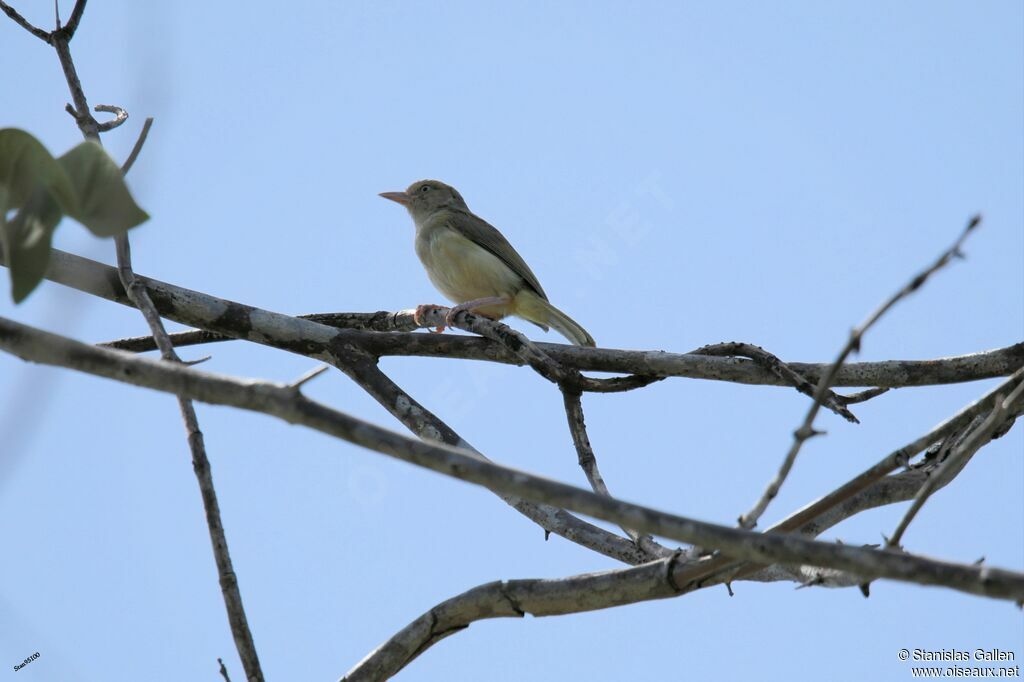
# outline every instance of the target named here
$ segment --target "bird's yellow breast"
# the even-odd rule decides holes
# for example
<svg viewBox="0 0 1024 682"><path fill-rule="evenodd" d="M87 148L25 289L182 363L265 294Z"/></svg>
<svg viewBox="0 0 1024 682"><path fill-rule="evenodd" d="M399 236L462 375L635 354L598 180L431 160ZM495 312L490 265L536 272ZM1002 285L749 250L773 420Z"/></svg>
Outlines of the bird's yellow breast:
<svg viewBox="0 0 1024 682"><path fill-rule="evenodd" d="M524 286L523 279L498 257L449 227L442 225L425 225L417 231L415 247L432 283L449 299L456 303L487 297L514 297Z"/></svg>

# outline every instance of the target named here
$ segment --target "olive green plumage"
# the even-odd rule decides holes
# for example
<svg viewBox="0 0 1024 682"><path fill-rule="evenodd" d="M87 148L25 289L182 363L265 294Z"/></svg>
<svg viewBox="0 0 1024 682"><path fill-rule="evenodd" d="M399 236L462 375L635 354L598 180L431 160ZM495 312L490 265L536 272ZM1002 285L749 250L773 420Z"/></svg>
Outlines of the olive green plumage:
<svg viewBox="0 0 1024 682"><path fill-rule="evenodd" d="M546 330L551 326L576 345L595 346L594 340L584 328L550 303L535 274L502 234L494 227L471 212L458 191L440 181L425 180L414 183L405 192L387 192L380 195L406 206L416 225L415 249L432 283L448 298L457 304L475 304L463 308L494 319L515 315L535 324Z"/></svg>

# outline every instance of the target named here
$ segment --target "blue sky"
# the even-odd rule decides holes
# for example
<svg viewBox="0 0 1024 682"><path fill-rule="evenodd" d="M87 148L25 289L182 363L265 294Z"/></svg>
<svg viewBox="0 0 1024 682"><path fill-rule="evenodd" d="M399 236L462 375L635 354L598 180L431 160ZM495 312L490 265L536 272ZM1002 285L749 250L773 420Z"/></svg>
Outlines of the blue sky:
<svg viewBox="0 0 1024 682"><path fill-rule="evenodd" d="M851 326L950 243L974 211L986 218L959 261L885 318L865 341L862 359L929 358L1006 346L1024 336L1024 10L1019 2L558 4L427 3L141 3L91 2L72 48L90 102L123 105L132 119L104 140L115 159L126 156L146 115L157 121L129 183L153 219L132 233L136 269L143 274L280 312L399 309L440 301L412 251L412 223L400 208L375 196L429 176L456 185L474 210L502 230L533 268L551 299L609 347L684 351L722 339L754 342L789 360L831 360ZM0 356L0 664L12 666L40 651L18 680L215 679L218 655L241 677L220 597L202 510L173 398ZM555 577L613 567L615 563L543 533L489 493L257 415L198 406L247 611L268 679L334 679L397 629L441 599L498 578ZM858 592L743 584L665 601L567 617L479 623L414 661L400 679L623 679L642 669L699 679L906 679L899 648L1003 648L1023 657L1024 625L1014 607L945 591L882 582L865 601ZM698 518L729 524L754 501L780 462L807 404L795 391L675 379L626 395L585 397L591 436L610 490L622 497ZM393 378L490 457L510 465L583 485L556 390L524 368L404 357L382 362ZM904 539L911 552L1020 569L1024 565L1022 437L1019 425L930 501ZM827 437L810 442L765 521L779 519L924 432L995 383L899 390L858 408L859 427L825 414ZM68 93L53 51L5 19L0 22L0 125L26 128L59 154L81 139L63 107ZM16 308L3 284L0 314L93 342L144 332L139 314L47 283ZM290 382L316 363L246 344L211 346L209 370ZM377 423L399 428L382 409L335 371L308 385L308 394ZM898 523L902 506L864 514L826 534L853 543L876 543ZM71 222L58 229L57 247L111 263L114 249ZM53 7L15 2L35 23L48 26Z"/></svg>

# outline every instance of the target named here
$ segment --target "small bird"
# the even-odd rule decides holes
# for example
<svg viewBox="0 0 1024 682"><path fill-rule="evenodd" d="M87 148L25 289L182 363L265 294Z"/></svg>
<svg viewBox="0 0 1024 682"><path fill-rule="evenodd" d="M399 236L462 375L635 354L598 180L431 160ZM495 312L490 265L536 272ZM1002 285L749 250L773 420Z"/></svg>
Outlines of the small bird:
<svg viewBox="0 0 1024 682"><path fill-rule="evenodd" d="M406 206L416 226L415 249L431 281L442 294L456 304L446 316L447 326L458 312L469 311L496 320L514 314L548 331L551 326L576 346L595 346L594 340L584 328L550 303L536 277L524 260L497 229L471 212L463 198L455 188L435 180L423 180L414 183L403 192L382 192L380 196Z"/></svg>

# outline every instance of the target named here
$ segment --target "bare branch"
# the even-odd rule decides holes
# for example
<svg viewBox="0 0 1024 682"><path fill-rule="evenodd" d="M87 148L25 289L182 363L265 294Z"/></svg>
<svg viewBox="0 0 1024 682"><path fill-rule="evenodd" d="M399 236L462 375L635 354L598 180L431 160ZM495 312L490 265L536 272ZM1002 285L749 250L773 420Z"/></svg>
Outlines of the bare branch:
<svg viewBox="0 0 1024 682"><path fill-rule="evenodd" d="M320 360L333 336L324 332L343 329L356 333L345 340L357 344L373 356L418 356L481 360L517 365L523 362L497 343L478 338L452 335L395 333L369 333L415 328L411 311L362 313L320 313L293 317L252 307L138 275L144 280L162 317L205 329L172 334L170 338L199 343L241 338ZM588 348L557 344L537 343L533 344L560 363L581 370L704 379L754 385L790 385L751 361L737 358L720 358L679 353ZM898 360L845 364L831 384L837 386L911 387L953 383L1007 376L1024 364L1024 342L985 352L928 360ZM116 277L116 270L107 265L54 248L46 279L114 302L130 304ZM816 381L833 365L791 362L788 366L810 381ZM111 343L116 347L139 352L156 349L151 337L140 337ZM0 251L0 264L8 264Z"/></svg>
<svg viewBox="0 0 1024 682"><path fill-rule="evenodd" d="M586 430L585 417L582 408L581 394L562 390L563 400L570 432L577 452L579 464L592 488L595 493L610 497L611 495L598 468L597 461ZM635 532L624 529L636 542Z"/></svg>
<svg viewBox="0 0 1024 682"><path fill-rule="evenodd" d="M193 468L200 490L222 593L232 633L247 679L251 682L263 681L263 675L242 600L235 571L230 556L209 460L193 403L188 397L178 394L178 401L192 458ZM168 337L166 330L143 282L135 276L131 263L130 243L126 234L115 236L119 278L130 300L142 313L161 352L162 360L178 365L182 363Z"/></svg>
<svg viewBox="0 0 1024 682"><path fill-rule="evenodd" d="M424 440L444 443L470 453L484 461L489 460L440 419L419 403L382 372L371 357L350 357L337 364L345 373L414 434ZM594 551L629 564L640 564L655 557L628 540L582 520L562 509L527 501L517 496L504 494L493 490L505 502L542 527L546 533L553 533Z"/></svg>
<svg viewBox="0 0 1024 682"><path fill-rule="evenodd" d="M122 125L128 118L128 113L123 108L113 105L105 105L101 104L94 107L94 111L116 114L113 120L98 124L98 128L99 132L107 132Z"/></svg>
<svg viewBox="0 0 1024 682"><path fill-rule="evenodd" d="M0 348L26 360L61 366L202 401L266 413L290 423L299 424L416 465L501 492L587 514L603 520L679 541L716 549L735 558L762 564L807 564L852 572L867 580L881 578L946 587L968 593L1015 601L1024 600L1024 574L993 567L950 563L897 552L819 542L790 534L760 533L703 522L616 500L528 473L481 460L477 455L442 444L413 440L312 401L287 386L260 381L241 380L203 372L174 363L159 362L121 352L96 347L0 318Z"/></svg>
<svg viewBox="0 0 1024 682"><path fill-rule="evenodd" d="M729 342L704 346L690 352L699 355L728 356L743 356L748 357L795 388L800 392L813 398L815 394L815 386L796 372L779 358L760 347L750 344L734 342ZM847 403L830 390L826 388L821 404L852 423L859 423L858 419L845 407Z"/></svg>
<svg viewBox="0 0 1024 682"><path fill-rule="evenodd" d="M49 44L51 41L51 34L48 32L36 27L26 20L23 16L2 0L0 0L0 9L10 18L16 23L33 35Z"/></svg>
<svg viewBox="0 0 1024 682"><path fill-rule="evenodd" d="M880 461L838 488L799 510L768 529L765 533L787 533L798 532L813 537L852 515L869 508L912 498L918 489L921 480L910 477L885 478L888 474L909 464L910 459L933 444L955 434L970 425L973 420L993 407L997 398L1013 390L1024 378L1024 366L999 386L925 434L886 455ZM740 563L726 556L717 556L677 572L678 586L681 590L688 591L722 581L724 576L736 577ZM886 486L904 486L909 481L917 481L909 492L904 488L896 490ZM757 570L756 566L749 571Z"/></svg>
<svg viewBox="0 0 1024 682"><path fill-rule="evenodd" d="M87 0L76 0L75 4L67 24L62 30L70 42L77 30L86 6Z"/></svg>
<svg viewBox="0 0 1024 682"><path fill-rule="evenodd" d="M329 365L324 364L305 373L298 379L291 384L290 385L293 390L299 390L304 385L313 379L319 376L326 371L330 369Z"/></svg>
<svg viewBox="0 0 1024 682"><path fill-rule="evenodd" d="M891 390L889 387L877 387L868 389L853 394L842 396L837 396L838 400L845 405L856 404L865 402L881 395Z"/></svg>
<svg viewBox="0 0 1024 682"><path fill-rule="evenodd" d="M581 393L562 388L562 394L568 425L578 457L579 464L594 492L600 495L612 497L598 468L597 460L587 433L582 405ZM652 557L663 557L671 555L672 551L655 542L649 535L643 535L632 529L623 526L624 531L636 545Z"/></svg>
<svg viewBox="0 0 1024 682"><path fill-rule="evenodd" d="M323 326L226 301L152 280L147 280L151 289L158 292L163 314L184 323L224 327L225 320L233 321L244 335L233 329L238 336L322 359L334 340L334 335ZM55 263L62 277L58 278L51 272L51 277L112 300L121 301L123 297L111 285L104 266L64 253L57 253ZM951 380L950 372L944 370L943 360L918 362L896 361L885 363L864 363L871 366L864 370L856 366L846 368L855 371L852 381L862 382L862 377L870 375L871 383L883 383L904 380L920 383L928 373L943 381ZM969 372L976 376L983 370L987 376L996 369L1002 371L1024 364L1024 343L987 354L977 354L950 359L949 363L958 371ZM389 328L402 325L402 313L381 313L368 314L350 313L315 317L358 327ZM364 334L356 338L347 337L346 342L361 345L377 335ZM408 335L389 334L380 336L399 337L403 340L415 337ZM629 351L598 351L627 355ZM712 362L712 358L693 358L700 362ZM595 349L579 349L591 353ZM632 352L636 357L644 353ZM555 350L559 346L547 345ZM565 347L571 352L577 349Z"/></svg>
<svg viewBox="0 0 1024 682"><path fill-rule="evenodd" d="M121 166L122 173L126 175L132 167L137 159L145 143L154 120L153 117L147 117L136 141L129 155ZM151 340L153 337L144 337Z"/></svg>
<svg viewBox="0 0 1024 682"><path fill-rule="evenodd" d="M263 675L243 605L237 579L230 556L203 436L192 401L187 396L178 394L178 402L186 432L194 470L200 490L222 593L233 636L248 682L262 682ZM115 121L101 126L90 114L87 101L70 52L69 42L80 21L86 4L85 0L78 0L66 28L53 33L51 41L58 55L74 104L76 122L85 138L100 143L100 132L120 125L128 116L124 111L107 105L98 106L97 111L113 111L117 116ZM136 277L131 264L130 242L126 233L115 236L118 278L132 305L142 313L165 362L180 365L182 361L177 355L144 283ZM140 149L145 136L141 135L135 146ZM133 165L126 162L123 174Z"/></svg>
<svg viewBox="0 0 1024 682"><path fill-rule="evenodd" d="M837 398L845 404L856 404L880 395L894 387L914 387L980 380L1010 375L1014 368L1024 363L1024 342L1007 347L965 355L927 360L896 360L845 364L834 381L835 386L858 386L878 383L888 385ZM563 364L569 364L582 371L636 372L642 369L640 357L657 352L665 359L659 366L658 380L673 377L706 379L753 385L789 385L750 361L731 358L724 360L716 358L664 352L582 348L573 346L539 343L538 347ZM478 360L517 365L523 364L506 350L487 340L458 336L439 338L435 335L392 333L386 335L389 350L380 356L396 355ZM380 331L376 322L385 316L394 317L403 314L381 311L373 313L319 313L300 315L294 317L338 328ZM239 340L240 334L231 335L196 329L169 334L175 347ZM149 335L119 339L97 345L140 353L157 349ZM810 381L827 372L831 363L787 363ZM73 284L77 276L66 273L53 273L51 279L89 293L94 293L80 283ZM378 356L379 344L373 340L368 350ZM394 352L402 344L409 346L408 353ZM622 379L647 379L642 374ZM436 339L443 343L424 345ZM161 282L160 286L177 288ZM109 300L117 299L96 293Z"/></svg>
<svg viewBox="0 0 1024 682"><path fill-rule="evenodd" d="M818 382L813 401L801 425L794 433L794 440L777 474L769 483L763 494L751 509L739 519L740 526L749 529L755 527L761 516L778 493L786 479L804 442L819 433L812 427L823 400L840 368L851 353L859 352L863 335L890 309L899 301L920 288L930 276L950 262L953 258L962 256L960 248L965 240L980 223L980 214L970 219L961 234L951 247L945 251L927 268L913 277L908 283L885 301L860 325L851 331L849 338L829 370Z"/></svg>
<svg viewBox="0 0 1024 682"><path fill-rule="evenodd" d="M222 593L232 633L247 679L251 682L261 682L264 678L242 600L235 571L230 556L209 460L193 403L188 397L178 394L178 400L192 457L193 468L200 490ZM115 237L120 282L129 298L142 313L161 352L162 360L181 366L181 360L177 355L143 282L135 276L131 265L130 244L126 234Z"/></svg>
<svg viewBox="0 0 1024 682"><path fill-rule="evenodd" d="M486 603L490 598L489 585L468 591L439 605L397 633L352 669L344 679L356 680L367 674L391 675L410 663L413 659L441 639L470 625L473 621L490 617L515 617L527 612L535 614L525 596L515 600L522 611L502 613L498 610L473 609L470 605ZM597 591L578 576L550 582L553 590L570 605L562 614L684 594L696 587L687 583L687 572L702 567L684 562L680 553L672 557L634 569L607 572L603 575L612 587ZM946 460L928 459L915 469L878 480L843 502L823 511L816 517L799 528L802 533L812 538L861 511L912 499L925 480L934 479L943 487L951 477L935 477L935 470ZM801 587L817 586L831 588L858 586L864 579L849 572L806 565L775 565L764 568L732 561L725 569L704 579L697 587L708 587L726 579L768 582L783 580L799 582ZM513 581L492 584L503 593L509 592L511 585L533 581ZM611 594L607 602L594 606L593 601L600 594ZM585 606L575 599L577 590L590 599ZM774 528L796 528L791 519ZM625 602L620 595L624 590L633 590ZM956 436L959 431L953 431L948 437ZM934 429L924 439L936 434ZM976 404L985 407L985 400Z"/></svg>
<svg viewBox="0 0 1024 682"><path fill-rule="evenodd" d="M521 618L528 613L535 617L569 614L676 596L670 578L672 565L668 559L631 568L579 575L553 580L520 580L498 581L478 586L435 606L394 635L350 670L341 680L345 682L389 679L427 649L447 637L467 628L475 621L493 618Z"/></svg>
<svg viewBox="0 0 1024 682"><path fill-rule="evenodd" d="M575 370L567 370L542 351L523 334L504 324L462 310L451 321L454 327L478 334L502 344L543 377L556 384L563 385L580 381L579 373ZM420 315L421 323L431 326L437 326L436 316L447 322L447 308L432 308L429 313Z"/></svg>
<svg viewBox="0 0 1024 682"><path fill-rule="evenodd" d="M648 385L664 378L646 373L642 376L620 377L608 379L602 379L582 376L578 370L571 366L565 366L553 359L538 346L523 334L503 323L461 310L451 321L447 317L450 309L440 306L421 306L413 315L414 324L421 327L443 327L450 322L457 328L481 335L500 344L543 377L563 388L582 391L611 393L631 390Z"/></svg>
<svg viewBox="0 0 1024 682"><path fill-rule="evenodd" d="M74 118L84 137L90 140L99 141L99 125L90 112L87 99L84 93L68 44L67 27L53 33L50 41L56 51L66 79L73 101L73 105L68 105L67 109Z"/></svg>
<svg viewBox="0 0 1024 682"><path fill-rule="evenodd" d="M217 661L219 665L219 672L226 682L230 682L230 678L227 670L221 658L218 658Z"/></svg>
<svg viewBox="0 0 1024 682"><path fill-rule="evenodd" d="M971 430L961 443L951 452L934 473L922 485L910 507L887 543L887 547L898 548L903 535L911 522L931 495L942 485L952 478L949 474L962 467L964 461L972 456L977 450L990 441L992 436L1004 422L1008 414L1016 414L1021 409L1022 397L1024 393L1024 380L1004 400L998 399L986 418L976 429Z"/></svg>

